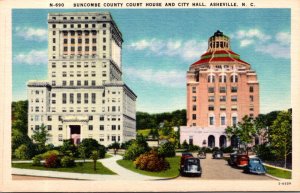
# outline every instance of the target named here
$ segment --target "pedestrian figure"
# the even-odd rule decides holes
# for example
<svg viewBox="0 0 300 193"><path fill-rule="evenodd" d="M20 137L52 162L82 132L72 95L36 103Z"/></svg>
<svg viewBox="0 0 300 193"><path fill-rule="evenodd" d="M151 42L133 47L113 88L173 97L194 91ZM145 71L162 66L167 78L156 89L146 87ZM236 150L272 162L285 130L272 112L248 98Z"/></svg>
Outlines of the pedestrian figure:
<svg viewBox="0 0 300 193"><path fill-rule="evenodd" d="M117 150L118 149L114 148L114 155L116 155Z"/></svg>

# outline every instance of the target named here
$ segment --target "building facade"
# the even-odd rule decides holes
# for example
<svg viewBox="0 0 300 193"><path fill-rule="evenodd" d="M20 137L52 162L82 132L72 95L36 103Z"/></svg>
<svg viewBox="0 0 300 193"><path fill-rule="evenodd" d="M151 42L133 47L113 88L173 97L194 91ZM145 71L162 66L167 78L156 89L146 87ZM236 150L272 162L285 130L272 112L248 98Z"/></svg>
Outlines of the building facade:
<svg viewBox="0 0 300 193"><path fill-rule="evenodd" d="M207 52L202 55L200 59L191 65L187 73L187 126L181 127L181 143L185 140L196 145L210 147L225 147L231 145L232 140L226 138L225 131L225 127L236 125L245 116L256 117L259 113L259 84L256 72L252 69L250 64L240 59L240 56L232 51L230 47L230 38L219 31L209 38Z"/></svg>
<svg viewBox="0 0 300 193"><path fill-rule="evenodd" d="M74 143L78 144L83 138L92 138L97 140L100 144L107 145L117 142L121 143L135 138L136 134L136 115L135 102L137 97L133 91L122 81L122 35L109 12L103 12L101 13L50 13L48 16L48 80L39 81L33 80L28 82L28 99L29 103L28 116L28 135L31 136L34 130L38 130L43 123L46 126L51 136L47 142L56 145L61 145L64 139L72 139Z"/></svg>

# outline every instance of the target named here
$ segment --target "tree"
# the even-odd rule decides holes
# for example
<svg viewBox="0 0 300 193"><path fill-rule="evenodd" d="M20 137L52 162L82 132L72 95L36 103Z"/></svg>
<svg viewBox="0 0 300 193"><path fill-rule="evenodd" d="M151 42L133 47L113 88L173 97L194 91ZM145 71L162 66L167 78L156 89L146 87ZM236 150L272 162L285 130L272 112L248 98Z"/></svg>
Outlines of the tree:
<svg viewBox="0 0 300 193"><path fill-rule="evenodd" d="M82 145L79 145L78 150L80 157L84 159L84 163L85 163L86 155L86 147Z"/></svg>
<svg viewBox="0 0 300 193"><path fill-rule="evenodd" d="M87 139L83 139L81 143L79 145L79 149L80 147L82 151L84 151L85 158L86 157L90 157L92 153L92 151L97 150L98 152L100 145L95 139L89 138L85 138Z"/></svg>
<svg viewBox="0 0 300 193"><path fill-rule="evenodd" d="M90 159L91 158L92 159L94 164L93 163L94 167L94 171L96 171L96 166L97 160L99 157L99 152L97 150L93 150L91 153Z"/></svg>
<svg viewBox="0 0 300 193"><path fill-rule="evenodd" d="M290 111L283 111L279 113L277 117L273 123L269 132L270 142L270 146L272 147L272 151L279 159L283 159L284 161L284 167L286 167L287 163L287 156L292 153L292 112Z"/></svg>
<svg viewBox="0 0 300 193"><path fill-rule="evenodd" d="M248 155L248 149L249 149L248 145L252 142L254 137L257 133L257 129L255 128L253 119L251 117L245 116L242 118L242 122L240 122L235 126L232 127L228 126L225 130L226 135L230 138L234 135L238 137L239 138L241 143L245 145L247 153Z"/></svg>
<svg viewBox="0 0 300 193"><path fill-rule="evenodd" d="M60 148L60 150L66 157L66 155L71 156L75 156L77 152L76 146L73 144L71 139L65 139L67 140L63 140L63 144Z"/></svg>
<svg viewBox="0 0 300 193"><path fill-rule="evenodd" d="M33 133L32 138L34 141L38 146L39 151L41 152L45 151L46 147L46 142L48 137L49 138L51 136L48 132L48 130L47 130L45 125L43 123L42 125L38 127L40 128L38 130L34 130Z"/></svg>

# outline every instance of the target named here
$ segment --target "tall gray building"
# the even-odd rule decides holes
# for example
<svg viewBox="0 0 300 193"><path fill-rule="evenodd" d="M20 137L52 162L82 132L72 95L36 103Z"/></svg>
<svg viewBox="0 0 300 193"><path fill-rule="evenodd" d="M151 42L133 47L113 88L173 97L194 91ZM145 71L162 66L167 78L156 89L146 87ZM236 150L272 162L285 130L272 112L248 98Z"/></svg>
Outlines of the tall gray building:
<svg viewBox="0 0 300 193"><path fill-rule="evenodd" d="M100 13L50 13L48 16L48 80L41 81L33 80L28 82L28 99L29 103L28 116L28 135L31 136L43 123L46 127L51 135L47 142L56 145L61 145L64 139L73 139L74 143L78 143L85 138L93 138L103 145L108 145L116 141L121 143L135 138L136 134L136 116L135 102L137 97L133 91L122 81L122 35L109 12L102 12Z"/></svg>

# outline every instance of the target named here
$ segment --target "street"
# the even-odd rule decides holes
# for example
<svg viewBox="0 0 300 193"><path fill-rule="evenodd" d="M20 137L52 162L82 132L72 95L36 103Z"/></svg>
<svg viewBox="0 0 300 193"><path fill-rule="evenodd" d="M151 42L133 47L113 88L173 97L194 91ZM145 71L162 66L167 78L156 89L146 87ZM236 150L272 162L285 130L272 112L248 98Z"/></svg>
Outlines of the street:
<svg viewBox="0 0 300 193"><path fill-rule="evenodd" d="M205 159L201 159L202 175L202 177L184 177L180 176L175 180L228 180L232 179L239 180L275 180L265 175L247 174L243 173L243 170L241 169L234 168L228 165L227 163L228 162L223 159L212 159L212 155L211 154L207 154Z"/></svg>

